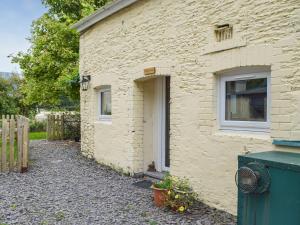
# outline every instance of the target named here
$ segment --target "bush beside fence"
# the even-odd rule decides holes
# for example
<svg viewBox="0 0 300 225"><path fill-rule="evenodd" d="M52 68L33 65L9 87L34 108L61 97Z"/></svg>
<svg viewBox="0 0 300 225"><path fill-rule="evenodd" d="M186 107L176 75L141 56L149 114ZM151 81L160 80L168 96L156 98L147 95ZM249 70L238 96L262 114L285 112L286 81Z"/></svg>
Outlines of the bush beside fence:
<svg viewBox="0 0 300 225"><path fill-rule="evenodd" d="M23 172L27 171L28 167L29 138L29 119L23 116L5 115L7 116L2 116L2 126L0 130L1 141L0 148L1 152L0 157L1 157L0 164L1 162L0 171L3 172L14 171Z"/></svg>
<svg viewBox="0 0 300 225"><path fill-rule="evenodd" d="M47 125L47 121L40 121L34 120L30 120L30 132L46 132Z"/></svg>

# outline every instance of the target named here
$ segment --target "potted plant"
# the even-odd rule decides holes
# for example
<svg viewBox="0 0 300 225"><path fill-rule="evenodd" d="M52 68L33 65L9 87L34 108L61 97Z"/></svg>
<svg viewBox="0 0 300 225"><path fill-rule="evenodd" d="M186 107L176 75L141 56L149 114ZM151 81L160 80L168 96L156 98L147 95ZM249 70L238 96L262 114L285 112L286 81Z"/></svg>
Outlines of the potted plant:
<svg viewBox="0 0 300 225"><path fill-rule="evenodd" d="M172 187L167 193L166 201L165 205L172 209L174 211L182 213L189 209L195 202L197 198L197 194L193 191L191 186L189 182L186 178L182 179L175 177L173 177L172 182Z"/></svg>
<svg viewBox="0 0 300 225"><path fill-rule="evenodd" d="M162 181L157 182L153 184L151 188L152 188L154 196L154 203L157 207L161 207L165 206L166 201L167 197L167 194L171 188L172 184L172 177L168 174L167 174Z"/></svg>

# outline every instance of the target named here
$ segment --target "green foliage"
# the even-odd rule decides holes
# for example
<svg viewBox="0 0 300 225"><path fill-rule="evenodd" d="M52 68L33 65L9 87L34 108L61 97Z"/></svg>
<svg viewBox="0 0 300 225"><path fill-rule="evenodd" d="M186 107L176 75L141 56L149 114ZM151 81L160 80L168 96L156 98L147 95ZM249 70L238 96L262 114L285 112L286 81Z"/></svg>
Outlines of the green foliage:
<svg viewBox="0 0 300 225"><path fill-rule="evenodd" d="M43 4L48 8L48 12L32 23L31 37L29 38L31 45L27 52L20 52L12 58L12 61L19 64L25 76L25 81L22 88L25 98L24 102L27 104L35 104L42 107L49 106L59 106L67 99L74 104L78 104L79 94L79 78L78 74L79 56L79 35L76 31L71 29L70 25L93 12L97 8L103 6L108 0L42 0Z"/></svg>
<svg viewBox="0 0 300 225"><path fill-rule="evenodd" d="M17 207L17 205L15 204L13 204L9 207L13 210L15 210Z"/></svg>
<svg viewBox="0 0 300 225"><path fill-rule="evenodd" d="M176 189L177 192L191 192L192 190L192 188L188 179L186 178L180 178L182 179L175 177L173 179L173 188Z"/></svg>
<svg viewBox="0 0 300 225"><path fill-rule="evenodd" d="M24 80L17 75L13 75L9 78L4 78L0 77L0 115L11 114L19 114L28 115L31 107L30 105L25 106L23 101L24 95L21 89L21 85L23 84Z"/></svg>
<svg viewBox="0 0 300 225"><path fill-rule="evenodd" d="M198 195L193 191L189 181L186 177L182 179L175 176L171 176L168 172L162 181L160 181L154 184L154 188L164 189L167 190L165 206L170 208L175 211L182 213L184 212L196 202Z"/></svg>
<svg viewBox="0 0 300 225"><path fill-rule="evenodd" d="M103 6L109 1L105 0L80 0L76 1L72 0L42 0L43 4L49 7L49 12L53 15L57 15L57 17L61 20L59 21L71 23L75 21L77 21L86 16L92 13L94 10Z"/></svg>
<svg viewBox="0 0 300 225"><path fill-rule="evenodd" d="M198 196L195 192L193 192L192 188L187 178L179 179L181 178L176 177L172 177L172 188L168 191L166 201L166 206L177 212L182 213L189 209L196 201Z"/></svg>
<svg viewBox="0 0 300 225"><path fill-rule="evenodd" d="M80 137L80 114L78 113L64 113L64 138L67 140L73 139L73 140L77 138L78 140Z"/></svg>
<svg viewBox="0 0 300 225"><path fill-rule="evenodd" d="M56 221L62 221L65 217L65 213L62 211L58 211L60 212L55 213L55 217Z"/></svg>
<svg viewBox="0 0 300 225"><path fill-rule="evenodd" d="M159 223L155 221L150 221L149 224L152 225L157 225Z"/></svg>
<svg viewBox="0 0 300 225"><path fill-rule="evenodd" d="M48 225L50 223L46 220L42 221L41 220L41 225Z"/></svg>
<svg viewBox="0 0 300 225"><path fill-rule="evenodd" d="M33 23L32 30L32 36L30 40L32 45L31 49L29 49L27 53L18 53L17 57L12 58L14 62L18 63L23 71L25 77L25 81L23 86L23 90L26 95L25 103L30 104L37 104L41 106L46 105L58 105L60 102L60 96L69 96L75 98L79 98L79 84L75 91L77 94L70 91L70 80L74 80L78 75L78 50L79 46L78 41L78 35L75 31L70 29L67 24L62 23L48 14L46 14Z"/></svg>
<svg viewBox="0 0 300 225"><path fill-rule="evenodd" d="M42 121L30 120L30 132L43 132L43 131L45 132L46 131L47 123L46 121Z"/></svg>
<svg viewBox="0 0 300 225"><path fill-rule="evenodd" d="M164 179L160 181L153 184L153 185L155 188L164 189L168 190L171 189L172 185L172 177L168 172L164 177Z"/></svg>

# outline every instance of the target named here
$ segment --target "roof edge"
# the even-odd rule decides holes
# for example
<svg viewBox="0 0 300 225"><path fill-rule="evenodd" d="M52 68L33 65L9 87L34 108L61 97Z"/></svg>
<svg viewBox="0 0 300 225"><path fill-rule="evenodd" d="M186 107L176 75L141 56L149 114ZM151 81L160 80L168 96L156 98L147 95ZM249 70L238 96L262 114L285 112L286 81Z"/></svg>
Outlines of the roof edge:
<svg viewBox="0 0 300 225"><path fill-rule="evenodd" d="M104 6L89 16L87 16L71 26L72 29L76 29L78 32L82 32L86 30L90 27L94 25L96 23L102 20L127 7L140 0L116 0L109 4Z"/></svg>

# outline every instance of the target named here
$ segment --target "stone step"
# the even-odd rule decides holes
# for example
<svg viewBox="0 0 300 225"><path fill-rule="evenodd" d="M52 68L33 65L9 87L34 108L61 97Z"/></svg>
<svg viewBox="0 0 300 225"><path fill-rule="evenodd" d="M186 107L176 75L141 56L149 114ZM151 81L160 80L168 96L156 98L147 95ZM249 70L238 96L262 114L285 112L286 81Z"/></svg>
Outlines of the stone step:
<svg viewBox="0 0 300 225"><path fill-rule="evenodd" d="M165 173L163 172L152 172L146 171L148 172L144 172L144 176L149 178L154 179L160 181L158 180L163 180L163 179L165 175Z"/></svg>

